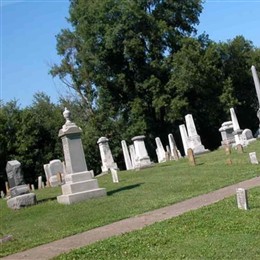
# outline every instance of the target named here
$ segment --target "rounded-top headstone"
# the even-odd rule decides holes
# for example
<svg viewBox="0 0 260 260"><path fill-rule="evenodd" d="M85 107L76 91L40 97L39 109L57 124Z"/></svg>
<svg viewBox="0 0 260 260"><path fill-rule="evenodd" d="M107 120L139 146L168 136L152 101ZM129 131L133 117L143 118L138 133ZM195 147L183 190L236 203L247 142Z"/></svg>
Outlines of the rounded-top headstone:
<svg viewBox="0 0 260 260"><path fill-rule="evenodd" d="M145 139L145 136L143 135L139 135L141 136L136 136L131 139L132 141L141 140Z"/></svg>
<svg viewBox="0 0 260 260"><path fill-rule="evenodd" d="M104 143L105 143L109 141L109 139L105 137L100 137L97 142L97 144Z"/></svg>

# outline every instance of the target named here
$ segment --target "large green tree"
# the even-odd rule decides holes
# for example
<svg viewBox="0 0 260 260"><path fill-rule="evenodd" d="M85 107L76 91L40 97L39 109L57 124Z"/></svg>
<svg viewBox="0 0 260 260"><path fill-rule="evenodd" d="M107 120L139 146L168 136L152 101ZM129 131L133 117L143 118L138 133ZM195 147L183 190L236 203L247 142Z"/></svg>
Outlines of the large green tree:
<svg viewBox="0 0 260 260"><path fill-rule="evenodd" d="M103 125L113 127L104 131L102 135L107 135L115 129L110 122L124 122L120 124L122 138L128 139L137 134L146 134L154 137L159 134L165 133L169 130L170 126L166 119L166 101L171 97L165 88L169 80L172 71L171 56L181 48L182 39L191 35L195 32L195 26L198 22L199 15L202 9L201 0L180 1L164 0L152 0L147 1L141 0L72 0L70 8L70 14L68 19L73 29L64 29L57 37L57 53L62 56L62 61L51 68L51 75L58 76L68 86L76 90L84 103L88 117L95 116L101 119Z"/></svg>

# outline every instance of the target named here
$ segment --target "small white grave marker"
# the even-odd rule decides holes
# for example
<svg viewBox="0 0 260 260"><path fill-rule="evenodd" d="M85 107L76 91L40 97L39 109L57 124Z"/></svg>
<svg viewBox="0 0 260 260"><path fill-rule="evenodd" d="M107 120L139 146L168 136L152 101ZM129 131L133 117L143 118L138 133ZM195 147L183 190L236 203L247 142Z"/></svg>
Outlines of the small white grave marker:
<svg viewBox="0 0 260 260"><path fill-rule="evenodd" d="M39 176L38 179L38 189L41 189L42 187L42 176Z"/></svg>
<svg viewBox="0 0 260 260"><path fill-rule="evenodd" d="M246 190L242 188L237 188L236 190L237 204L239 209L249 210L248 209L248 205L247 194L247 190Z"/></svg>
<svg viewBox="0 0 260 260"><path fill-rule="evenodd" d="M112 177L113 183L119 183L118 174L117 175L117 170L116 170L112 168L110 168L111 173Z"/></svg>
<svg viewBox="0 0 260 260"><path fill-rule="evenodd" d="M256 152L251 152L250 154L249 152L250 162L253 164L259 164L256 154Z"/></svg>

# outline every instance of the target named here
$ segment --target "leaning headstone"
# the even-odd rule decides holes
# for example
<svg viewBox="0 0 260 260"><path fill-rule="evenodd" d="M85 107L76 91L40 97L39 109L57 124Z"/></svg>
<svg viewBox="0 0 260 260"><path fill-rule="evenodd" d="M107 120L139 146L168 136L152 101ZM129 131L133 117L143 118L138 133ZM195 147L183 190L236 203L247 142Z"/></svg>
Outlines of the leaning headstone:
<svg viewBox="0 0 260 260"><path fill-rule="evenodd" d="M134 145L129 145L129 147L131 162L134 170L135 169L137 168L136 155Z"/></svg>
<svg viewBox="0 0 260 260"><path fill-rule="evenodd" d="M142 136L136 136L132 138L132 140L134 143L134 148L136 155L136 162L135 169L139 169L149 167L152 165L151 161L146 149L144 141L145 136L141 135Z"/></svg>
<svg viewBox="0 0 260 260"><path fill-rule="evenodd" d="M113 184L114 183L119 183L119 181L117 171L116 169L110 168L111 173L112 177Z"/></svg>
<svg viewBox="0 0 260 260"><path fill-rule="evenodd" d="M70 112L65 108L63 115L66 121L62 128L59 132L59 137L61 137L62 141L64 155L66 167L65 184L61 186L62 188L62 195L57 197L58 203L65 204L72 204L81 201L89 199L106 195L106 190L103 188L99 188L97 180L92 178L92 172L88 171L80 135L82 131L76 124L70 121Z"/></svg>
<svg viewBox="0 0 260 260"><path fill-rule="evenodd" d="M158 162L161 163L166 161L166 153L159 137L157 137L155 138L157 149Z"/></svg>
<svg viewBox="0 0 260 260"><path fill-rule="evenodd" d="M259 80L255 66L252 65L251 69L253 77L254 82L257 95L258 101L258 107L257 116L259 120L259 126L257 132L256 131L255 137L258 138L260 137L260 84Z"/></svg>
<svg viewBox="0 0 260 260"><path fill-rule="evenodd" d="M240 128L234 108L230 108L230 112L233 126L234 131L233 134L235 138L235 141L236 145L241 144L241 136L242 130Z"/></svg>
<svg viewBox="0 0 260 260"><path fill-rule="evenodd" d="M132 170L133 168L133 166L130 158L129 151L127 147L126 141L124 140L122 140L121 142L124 158L125 163L126 167L126 170Z"/></svg>
<svg viewBox="0 0 260 260"><path fill-rule="evenodd" d="M187 141L188 145L188 148L190 148L193 150L194 154L199 154L203 153L208 152L208 149L204 149L206 148L202 145L200 136L198 134L195 125L192 114L188 114L185 116L185 120L187 129L188 137Z"/></svg>
<svg viewBox="0 0 260 260"><path fill-rule="evenodd" d="M179 158L178 151L178 147L177 149L176 143L172 134L168 134L168 138L170 147L170 151L171 157L172 158L175 160L178 160Z"/></svg>
<svg viewBox="0 0 260 260"><path fill-rule="evenodd" d="M23 176L21 170L21 163L16 160L12 160L14 161L8 161L6 167L6 169L10 191L11 198L7 200L7 206L10 208L15 209L19 209L23 207L34 205L36 204L36 196L34 193L30 193L28 186L24 184L24 181Z"/></svg>
<svg viewBox="0 0 260 260"><path fill-rule="evenodd" d="M246 190L242 188L237 188L236 191L237 205L239 209L248 210L248 205L247 190Z"/></svg>
<svg viewBox="0 0 260 260"><path fill-rule="evenodd" d="M189 148L187 152L188 156L189 163L191 166L195 166L196 164L196 163L193 150L190 148Z"/></svg>
<svg viewBox="0 0 260 260"><path fill-rule="evenodd" d="M250 155L249 156L251 164L259 164L256 154L256 152L252 152L248 154Z"/></svg>
<svg viewBox="0 0 260 260"><path fill-rule="evenodd" d="M180 127L179 128L180 132L183 145L184 152L187 157L187 151L190 147L188 145L188 137L185 125L183 124L178 126Z"/></svg>
<svg viewBox="0 0 260 260"><path fill-rule="evenodd" d="M116 169L118 169L117 165L114 161L110 148L108 142L109 140L105 137L100 137L97 142L97 143L99 146L100 153L102 162L102 164L101 168L103 173L107 173L111 168Z"/></svg>

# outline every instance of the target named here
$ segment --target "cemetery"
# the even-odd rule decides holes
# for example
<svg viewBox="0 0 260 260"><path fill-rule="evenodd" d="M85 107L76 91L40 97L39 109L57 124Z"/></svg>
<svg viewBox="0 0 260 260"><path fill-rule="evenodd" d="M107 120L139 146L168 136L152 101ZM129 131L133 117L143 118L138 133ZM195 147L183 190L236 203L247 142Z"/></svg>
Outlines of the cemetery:
<svg viewBox="0 0 260 260"><path fill-rule="evenodd" d="M49 73L53 78L57 77L71 92L62 93L59 100L54 104L44 92L36 93L30 106L21 108L16 100L5 103L0 99L0 258L7 259L225 259L260 259L260 85L257 69L260 65L260 50L241 35L225 42L213 42L205 32L198 36L196 26L203 8L203 1L103 1L71 1L67 21L72 28L62 30L56 36L60 64L53 63L49 68Z"/></svg>

